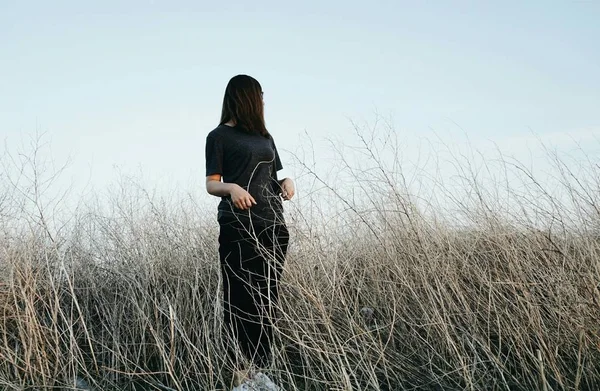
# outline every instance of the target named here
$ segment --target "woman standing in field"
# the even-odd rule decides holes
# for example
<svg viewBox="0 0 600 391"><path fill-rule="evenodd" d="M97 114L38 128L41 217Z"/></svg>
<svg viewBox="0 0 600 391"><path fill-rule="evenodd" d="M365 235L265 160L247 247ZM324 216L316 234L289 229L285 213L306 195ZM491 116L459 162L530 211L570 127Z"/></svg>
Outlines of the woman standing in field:
<svg viewBox="0 0 600 391"><path fill-rule="evenodd" d="M278 301L278 285L288 244L288 232L283 216L282 200L289 200L295 195L294 182L288 178L279 180L276 173L283 168L273 139L265 127L263 93L261 86L253 77L239 74L231 79L226 88L219 126L210 132L206 139L206 190L212 195L221 197L217 219L220 227L219 240L219 253L223 282L225 326L232 332L246 358L262 369L270 363L272 332L271 318ZM236 390L248 389L250 382L259 380L272 384L273 390L278 388L261 372L246 371L236 373Z"/></svg>

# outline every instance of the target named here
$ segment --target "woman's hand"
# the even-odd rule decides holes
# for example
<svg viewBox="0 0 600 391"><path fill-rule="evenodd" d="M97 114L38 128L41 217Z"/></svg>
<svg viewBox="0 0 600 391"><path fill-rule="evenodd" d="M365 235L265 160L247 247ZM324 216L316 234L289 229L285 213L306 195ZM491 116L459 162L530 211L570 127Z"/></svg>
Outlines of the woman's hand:
<svg viewBox="0 0 600 391"><path fill-rule="evenodd" d="M231 197L232 202L237 209L246 210L253 206L257 204L254 198L245 190L237 184L231 184L231 188L229 192Z"/></svg>
<svg viewBox="0 0 600 391"><path fill-rule="evenodd" d="M281 194L284 200L291 200L295 194L295 187L293 181L289 178L284 178L286 179L282 180L281 185L282 192Z"/></svg>

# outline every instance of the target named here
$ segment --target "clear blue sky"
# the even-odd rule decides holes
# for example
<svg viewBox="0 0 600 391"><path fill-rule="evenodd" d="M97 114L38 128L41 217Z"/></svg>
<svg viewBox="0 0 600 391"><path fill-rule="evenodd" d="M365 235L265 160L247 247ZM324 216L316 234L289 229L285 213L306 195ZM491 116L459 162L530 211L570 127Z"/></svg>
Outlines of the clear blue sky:
<svg viewBox="0 0 600 391"><path fill-rule="evenodd" d="M154 180L204 180L204 137L218 122L223 92L228 79L238 73L250 74L260 81L265 92L267 124L282 151L295 149L304 131L317 139L330 134L340 135L350 130L349 118L359 121L373 121L375 111L392 117L396 127L409 135L427 135L431 130L448 135L467 133L474 140L492 139L510 146L512 140L521 140L530 130L556 140L569 133L587 138L600 132L600 1L584 1L409 2L397 1L181 1L0 1L0 134L13 150L21 136L39 130L48 132L55 160L73 155L73 175L83 175L101 188L114 178L114 165L132 173L138 166Z"/></svg>

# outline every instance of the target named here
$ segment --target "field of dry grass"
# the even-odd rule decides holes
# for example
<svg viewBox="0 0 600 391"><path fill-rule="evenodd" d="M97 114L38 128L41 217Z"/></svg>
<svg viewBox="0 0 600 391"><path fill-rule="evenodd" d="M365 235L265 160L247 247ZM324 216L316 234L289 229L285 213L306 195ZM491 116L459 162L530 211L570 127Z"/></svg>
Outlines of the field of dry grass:
<svg viewBox="0 0 600 391"><path fill-rule="evenodd" d="M469 196L454 197L455 217L466 223L454 227L449 219L423 208L404 180L406 174L393 162L388 166L375 151L394 144L387 138L383 146L359 133L357 140L371 166L341 165L363 195L359 202L323 178L307 163L298 183L299 198L288 213L292 240L282 285L272 376L287 390L600 390L600 170L597 157L584 165L586 175L573 173L555 158L562 199L522 167L504 160L504 167L522 175L522 181L504 184L518 213L508 213L493 200L496 193L486 190L466 165L461 180L469 184ZM217 251L217 227L212 214L191 200L167 203L139 191L109 200L110 209L86 204L61 230L50 224L42 206L24 216L19 202L36 204L37 186L30 192L12 192L7 184L0 205L0 389L10 390L39 389L152 390L226 390L232 367L225 359L226 339L221 337L221 289ZM311 205L319 194L341 207L332 219L308 218ZM302 197L302 183L310 178L315 194Z"/></svg>

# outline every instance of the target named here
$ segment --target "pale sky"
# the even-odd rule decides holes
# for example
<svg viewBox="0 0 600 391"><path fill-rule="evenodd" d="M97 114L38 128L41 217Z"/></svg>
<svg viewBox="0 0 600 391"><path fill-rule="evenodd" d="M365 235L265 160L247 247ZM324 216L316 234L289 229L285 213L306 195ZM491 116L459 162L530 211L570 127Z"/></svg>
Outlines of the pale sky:
<svg viewBox="0 0 600 391"><path fill-rule="evenodd" d="M264 87L267 125L281 150L286 175L294 175L287 152L297 148L306 132L318 144L327 136L342 136L351 129L350 120L373 122L376 112L390 119L409 141L434 134L458 144L467 137L478 144L491 140L516 151L533 132L561 145L573 138L583 141L586 148L599 152L600 121L600 1L407 2L401 1L212 1L0 1L0 135L10 151L18 151L20 143L37 130L46 133L54 160L59 166L69 155L73 159L66 180L102 188L110 185L118 171L134 174L141 169L150 186L204 186L204 143L206 134L218 124L225 85L232 76L242 73L254 76Z"/></svg>

